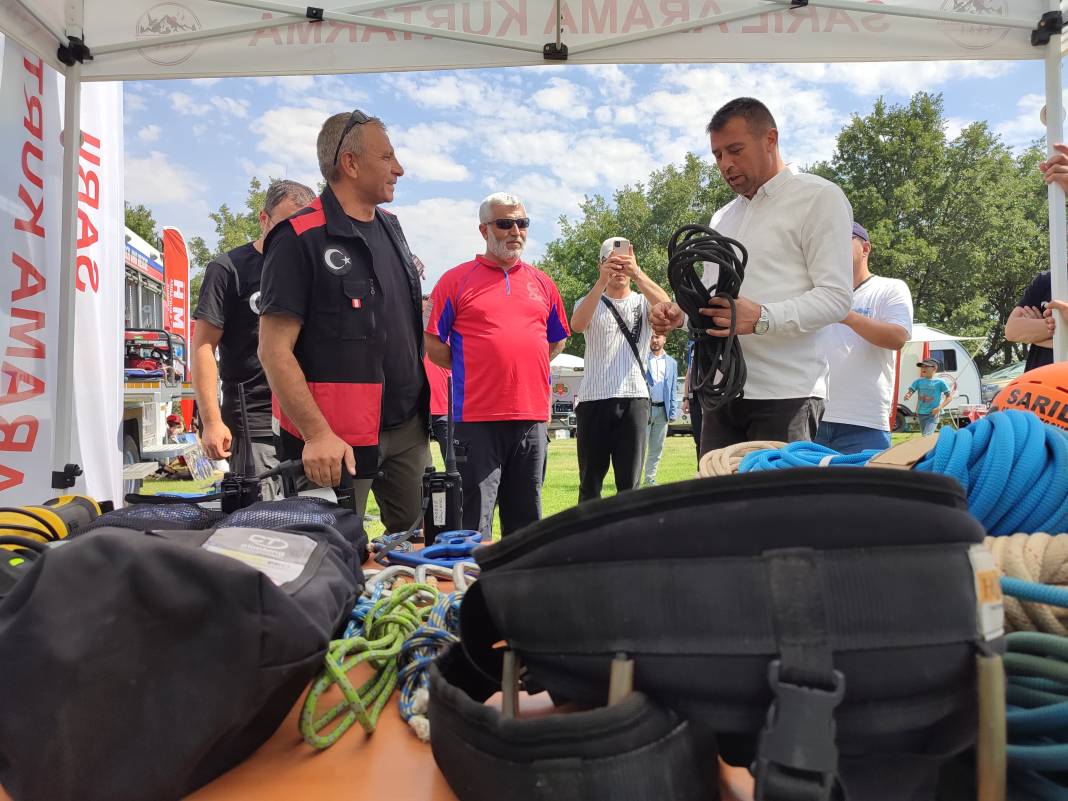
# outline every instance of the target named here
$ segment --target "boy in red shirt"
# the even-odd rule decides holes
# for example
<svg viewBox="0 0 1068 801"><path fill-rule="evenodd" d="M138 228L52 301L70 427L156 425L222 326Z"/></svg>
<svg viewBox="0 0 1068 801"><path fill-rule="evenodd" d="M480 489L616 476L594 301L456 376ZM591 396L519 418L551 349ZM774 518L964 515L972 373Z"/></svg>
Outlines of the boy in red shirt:
<svg viewBox="0 0 1068 801"><path fill-rule="evenodd" d="M436 365L452 370L456 438L467 458L459 467L463 483L463 527L480 530L487 539L492 530L494 508L499 500L502 537L540 518L540 494L547 441L545 424L549 416L550 359L561 352L570 333L560 293L550 277L521 259L530 221L519 198L499 192L486 198L481 205L479 230L487 244L485 253L444 273L433 291L431 311L425 334L427 354Z"/></svg>

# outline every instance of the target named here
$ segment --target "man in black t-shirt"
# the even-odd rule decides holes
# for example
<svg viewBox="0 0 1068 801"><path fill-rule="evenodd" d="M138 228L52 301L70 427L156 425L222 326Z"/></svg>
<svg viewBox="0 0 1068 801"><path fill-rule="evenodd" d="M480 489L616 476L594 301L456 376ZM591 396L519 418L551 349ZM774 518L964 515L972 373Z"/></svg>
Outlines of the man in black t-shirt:
<svg viewBox="0 0 1068 801"><path fill-rule="evenodd" d="M220 255L207 266L194 316L197 321L193 337L193 381L203 426L202 439L205 452L212 459L229 459L231 470L244 474L259 474L277 465L271 425L272 403L270 389L258 357L259 304L264 240L271 228L316 198L312 189L293 181L276 181L268 187L259 220L262 234L259 239ZM263 497L269 499L275 497L277 484L265 481L261 488ZM244 453L243 436L246 431L252 440L252 453ZM241 416L239 387L244 386L246 417ZM222 405L218 398L218 382L222 378ZM216 347L220 356L217 370L215 359Z"/></svg>
<svg viewBox="0 0 1068 801"><path fill-rule="evenodd" d="M1045 305L1051 300L1051 275L1048 270L1036 276L1025 290L1019 303L1010 314L1005 327L1005 338L1012 342L1029 343L1025 371L1053 363L1053 345L1051 328L1043 317Z"/></svg>
<svg viewBox="0 0 1068 801"><path fill-rule="evenodd" d="M357 111L328 118L318 135L317 152L320 169L328 184L318 199L271 233L267 240L261 303L260 355L275 397L283 459L302 457L307 479L323 487L337 487L343 470L355 478L357 512L361 513L373 488L387 532L404 531L421 517L422 473L429 461L429 391L422 365L422 294L418 262L411 253L397 219L378 207L393 200L395 184L403 172L381 121Z"/></svg>

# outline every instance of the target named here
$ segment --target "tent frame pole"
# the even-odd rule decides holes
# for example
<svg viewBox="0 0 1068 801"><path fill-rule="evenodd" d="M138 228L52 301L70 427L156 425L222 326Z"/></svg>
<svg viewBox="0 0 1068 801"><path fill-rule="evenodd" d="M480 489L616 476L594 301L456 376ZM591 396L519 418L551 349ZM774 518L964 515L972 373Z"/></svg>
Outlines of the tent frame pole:
<svg viewBox="0 0 1068 801"><path fill-rule="evenodd" d="M1050 247L1051 293L1054 299L1068 300L1068 251L1066 247L1066 215L1064 190L1055 182L1047 186ZM1064 113L1061 46L1060 36L1055 36L1045 46L1045 86L1047 155L1054 154L1052 144L1064 142ZM1068 360L1068 316L1060 315L1053 339L1053 353L1055 362ZM1060 11L1060 0L1049 0L1049 11Z"/></svg>
<svg viewBox="0 0 1068 801"><path fill-rule="evenodd" d="M64 44L67 42L67 38L62 31L50 25L46 19L39 13L35 9L31 2L27 2L27 0L16 0L17 4L27 13L47 32L56 39L57 43Z"/></svg>
<svg viewBox="0 0 1068 801"><path fill-rule="evenodd" d="M874 14L940 21L956 22L964 24L975 24L975 15L959 12L929 11L912 7L897 7L859 2L855 0L810 0L808 7L821 7L868 14ZM983 17L983 25L987 26L1031 30L1035 28L1036 20L989 15ZM766 0L767 2L789 7L793 0Z"/></svg>
<svg viewBox="0 0 1068 801"><path fill-rule="evenodd" d="M82 138L80 129L81 79L82 64L76 61L65 69L62 187L60 282L58 341L59 361L57 375L53 455L52 488L62 490L74 486L76 476L81 474L80 467L72 465L74 418L73 354L75 350L76 279L79 162Z"/></svg>

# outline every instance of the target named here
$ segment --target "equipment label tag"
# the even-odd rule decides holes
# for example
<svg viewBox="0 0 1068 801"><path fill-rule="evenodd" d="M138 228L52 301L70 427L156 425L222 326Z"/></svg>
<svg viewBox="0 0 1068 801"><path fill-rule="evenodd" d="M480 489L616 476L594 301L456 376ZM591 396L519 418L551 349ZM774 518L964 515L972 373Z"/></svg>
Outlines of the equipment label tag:
<svg viewBox="0 0 1068 801"><path fill-rule="evenodd" d="M970 547L969 554L974 576L977 611L977 632L986 640L995 639L1004 635L1004 606L1000 583L1000 574L991 551L984 544L977 544Z"/></svg>
<svg viewBox="0 0 1068 801"><path fill-rule="evenodd" d="M446 517L446 492L432 492L433 516L433 521L436 526L441 526L445 525Z"/></svg>
<svg viewBox="0 0 1068 801"><path fill-rule="evenodd" d="M288 532L250 528L219 528L201 545L205 550L227 556L242 562L266 575L272 582L279 586L294 580L300 576L318 543L309 537Z"/></svg>

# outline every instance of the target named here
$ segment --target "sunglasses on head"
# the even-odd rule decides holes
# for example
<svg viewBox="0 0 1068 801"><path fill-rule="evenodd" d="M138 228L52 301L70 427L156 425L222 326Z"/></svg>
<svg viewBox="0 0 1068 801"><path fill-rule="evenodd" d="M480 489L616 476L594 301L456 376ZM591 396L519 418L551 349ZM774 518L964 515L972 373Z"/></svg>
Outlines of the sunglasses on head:
<svg viewBox="0 0 1068 801"><path fill-rule="evenodd" d="M522 217L520 218L500 218L490 221L499 229L505 231L510 230L514 225L521 230L528 228L530 221L530 217Z"/></svg>
<svg viewBox="0 0 1068 801"><path fill-rule="evenodd" d="M364 124L372 119L358 109L354 109L350 115L342 132L337 145L333 161L333 165L337 165L338 160L341 150L341 146L349 132L357 125Z"/></svg>

